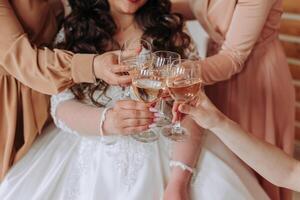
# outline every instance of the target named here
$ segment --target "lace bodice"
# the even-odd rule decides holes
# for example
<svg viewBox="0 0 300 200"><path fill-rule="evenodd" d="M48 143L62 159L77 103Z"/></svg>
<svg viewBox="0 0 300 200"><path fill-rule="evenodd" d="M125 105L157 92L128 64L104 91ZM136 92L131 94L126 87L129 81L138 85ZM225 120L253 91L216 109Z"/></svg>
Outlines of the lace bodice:
<svg viewBox="0 0 300 200"><path fill-rule="evenodd" d="M70 129L72 128L67 127L65 123L57 117L56 113L58 105L63 102L69 100L74 99L75 97L73 93L69 90L65 91L51 97L51 114L57 127L58 127L67 132L69 132L78 135L84 135L84 133L78 133L77 131ZM107 90L105 94L101 95L100 92L95 92L94 97L98 102L107 107L113 107L116 101L121 100L124 92L122 88L118 86L110 86ZM94 105L93 104L89 99L84 100L82 103L90 105Z"/></svg>

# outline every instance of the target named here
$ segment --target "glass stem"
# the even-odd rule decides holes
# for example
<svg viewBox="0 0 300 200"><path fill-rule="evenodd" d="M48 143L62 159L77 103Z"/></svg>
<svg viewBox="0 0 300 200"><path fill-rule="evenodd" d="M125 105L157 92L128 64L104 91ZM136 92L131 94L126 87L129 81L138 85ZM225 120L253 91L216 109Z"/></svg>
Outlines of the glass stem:
<svg viewBox="0 0 300 200"><path fill-rule="evenodd" d="M128 99L130 98L130 87L127 87L126 89L125 98Z"/></svg>
<svg viewBox="0 0 300 200"><path fill-rule="evenodd" d="M163 117L164 115L164 99L163 101L162 97L158 103L159 103L158 106L159 112Z"/></svg>
<svg viewBox="0 0 300 200"><path fill-rule="evenodd" d="M130 99L130 88L128 87L122 87L123 94L122 95L122 99Z"/></svg>
<svg viewBox="0 0 300 200"><path fill-rule="evenodd" d="M172 131L176 133L182 133L181 123L179 119L178 121L176 121L174 125L172 127Z"/></svg>

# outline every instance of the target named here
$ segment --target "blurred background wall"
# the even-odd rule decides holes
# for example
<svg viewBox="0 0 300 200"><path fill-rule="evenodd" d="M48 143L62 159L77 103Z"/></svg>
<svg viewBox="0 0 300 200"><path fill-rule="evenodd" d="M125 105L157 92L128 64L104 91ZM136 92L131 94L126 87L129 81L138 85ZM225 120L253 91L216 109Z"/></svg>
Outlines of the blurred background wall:
<svg viewBox="0 0 300 200"><path fill-rule="evenodd" d="M286 54L288 57L289 66L294 80L296 95L297 104L296 105L296 125L295 129L297 142L296 143L296 153L298 158L300 158L300 0L284 0L284 14L282 18L282 22L280 32L280 38L284 47Z"/></svg>

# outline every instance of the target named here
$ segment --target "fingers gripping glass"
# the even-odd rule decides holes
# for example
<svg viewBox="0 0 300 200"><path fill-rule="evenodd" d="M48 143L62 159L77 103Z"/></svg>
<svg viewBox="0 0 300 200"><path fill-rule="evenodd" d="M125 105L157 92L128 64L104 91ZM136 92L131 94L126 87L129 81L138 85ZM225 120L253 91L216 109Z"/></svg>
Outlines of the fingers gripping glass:
<svg viewBox="0 0 300 200"><path fill-rule="evenodd" d="M198 61L185 60L181 60L181 62L177 61L174 61L169 69L168 77L166 83L169 92L172 98L176 101L180 103L187 103L192 101L197 98L201 90L202 85L200 69L200 65ZM180 119L174 124L167 126L163 128L162 133L165 137L175 141L182 141L188 136L185 128L181 126Z"/></svg>
<svg viewBox="0 0 300 200"><path fill-rule="evenodd" d="M163 92L163 88L165 87L165 82L160 79L162 78L155 76L153 69L149 68L138 69L133 79L132 84L134 92L135 95L138 100L147 103L153 103L159 100ZM132 136L132 137L138 141L147 143L150 142L156 141L159 137L159 135L151 128L148 130L140 133Z"/></svg>

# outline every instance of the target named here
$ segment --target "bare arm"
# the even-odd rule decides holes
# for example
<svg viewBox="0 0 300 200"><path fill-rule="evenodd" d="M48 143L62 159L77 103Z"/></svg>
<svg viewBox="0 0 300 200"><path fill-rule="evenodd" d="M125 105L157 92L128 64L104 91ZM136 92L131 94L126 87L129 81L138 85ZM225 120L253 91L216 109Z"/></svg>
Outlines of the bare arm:
<svg viewBox="0 0 300 200"><path fill-rule="evenodd" d="M202 133L201 135L202 130L191 118L187 117L182 120L182 125L187 129L189 136L185 141L181 142L174 142L172 149L173 153L171 158L172 160L181 162L190 167L195 168L199 157L202 145L201 144L202 140L201 139ZM190 183L189 185L192 175L190 172L177 167L173 167L171 173L170 179L167 186L164 196L164 200L181 199L189 199Z"/></svg>
<svg viewBox="0 0 300 200"><path fill-rule="evenodd" d="M203 96L197 107L192 107L187 105L183 105L179 107L180 112L188 114L201 126L211 130L214 133L239 157L262 176L274 184L283 187L298 191L300 191L300 163L276 147L263 141L248 133L237 124L229 119L219 111L216 108L209 100L206 96Z"/></svg>
<svg viewBox="0 0 300 200"><path fill-rule="evenodd" d="M198 126L191 118L187 117L183 119L182 124L187 130L187 134L190 136L182 142L175 142L173 145L173 150L172 159L178 161L182 162L187 165L193 168L195 167L199 157L201 149L201 137L203 129ZM178 171L175 167L174 172L178 172L171 177L175 178L185 174L188 174L188 176L183 176L185 177L183 180L189 181L191 174L187 172L184 172L181 170Z"/></svg>
<svg viewBox="0 0 300 200"><path fill-rule="evenodd" d="M227 119L220 123L215 127L211 129L231 150L245 162L261 175L267 179L267 180L276 185L298 191L300 191L300 163L278 148L270 144L263 141L248 133L244 130L237 124L231 120Z"/></svg>

